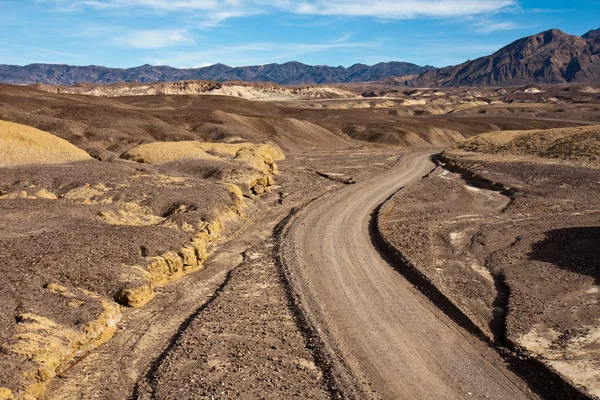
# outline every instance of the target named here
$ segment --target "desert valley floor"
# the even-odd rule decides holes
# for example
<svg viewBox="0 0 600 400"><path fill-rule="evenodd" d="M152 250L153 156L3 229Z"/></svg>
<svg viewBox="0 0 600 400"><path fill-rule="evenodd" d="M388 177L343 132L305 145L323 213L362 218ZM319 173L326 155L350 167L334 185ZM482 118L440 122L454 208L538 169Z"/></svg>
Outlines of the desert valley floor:
<svg viewBox="0 0 600 400"><path fill-rule="evenodd" d="M56 86L50 85L0 85L0 273L4 279L0 296L0 399L387 399L595 399L600 392L600 85L544 85L500 88L410 89L381 84L286 87L270 84L181 82L177 83Z"/></svg>

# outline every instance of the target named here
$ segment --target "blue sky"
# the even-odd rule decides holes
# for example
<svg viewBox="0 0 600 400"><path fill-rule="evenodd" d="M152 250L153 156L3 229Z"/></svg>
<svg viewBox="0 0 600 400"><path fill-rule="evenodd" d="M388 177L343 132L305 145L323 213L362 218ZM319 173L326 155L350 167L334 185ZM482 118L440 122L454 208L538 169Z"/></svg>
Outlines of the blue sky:
<svg viewBox="0 0 600 400"><path fill-rule="evenodd" d="M218 63L237 66L287 62L293 60L315 65L320 64L349 66L355 63L373 64L383 61L407 61L423 65L446 66L488 54L519 38L552 28L558 28L568 33L580 35L591 29L600 28L600 0L572 0L568 2L551 0L222 0L0 0L0 64L59 63L78 65L102 65L112 67L130 67L144 64L198 67Z"/></svg>

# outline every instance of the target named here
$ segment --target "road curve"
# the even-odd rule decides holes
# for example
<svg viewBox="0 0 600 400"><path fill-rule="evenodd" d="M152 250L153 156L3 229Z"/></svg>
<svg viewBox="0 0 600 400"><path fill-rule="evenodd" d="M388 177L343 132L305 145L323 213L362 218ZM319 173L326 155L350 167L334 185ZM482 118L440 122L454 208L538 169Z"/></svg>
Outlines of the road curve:
<svg viewBox="0 0 600 400"><path fill-rule="evenodd" d="M411 153L403 157L403 161L391 170L375 178L330 194L310 204L298 214L282 236L280 247L281 260L294 277L294 287L305 311L325 341L343 361L359 390L359 397L390 399L519 399L536 398L521 379L510 371L496 352L466 332L437 308L385 261L373 246L369 234L369 223L373 210L401 187L423 176L433 167L427 153Z"/></svg>

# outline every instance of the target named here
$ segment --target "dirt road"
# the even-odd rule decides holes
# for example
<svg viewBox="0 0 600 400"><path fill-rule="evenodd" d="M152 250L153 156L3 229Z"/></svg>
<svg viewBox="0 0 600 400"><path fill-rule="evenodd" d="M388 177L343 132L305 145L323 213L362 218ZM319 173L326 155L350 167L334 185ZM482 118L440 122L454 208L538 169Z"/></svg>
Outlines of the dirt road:
<svg viewBox="0 0 600 400"><path fill-rule="evenodd" d="M405 280L402 275L384 260L372 244L369 234L369 224L373 210L399 188L427 173L433 167L426 154L413 153L405 157L402 163L378 177L323 197L301 211L283 235L281 249L282 261L293 275L294 285L304 309L329 348L341 362L337 369L344 375L354 377L355 396L363 398L404 399L513 399L536 398L521 379L510 371L497 353L462 329Z"/></svg>

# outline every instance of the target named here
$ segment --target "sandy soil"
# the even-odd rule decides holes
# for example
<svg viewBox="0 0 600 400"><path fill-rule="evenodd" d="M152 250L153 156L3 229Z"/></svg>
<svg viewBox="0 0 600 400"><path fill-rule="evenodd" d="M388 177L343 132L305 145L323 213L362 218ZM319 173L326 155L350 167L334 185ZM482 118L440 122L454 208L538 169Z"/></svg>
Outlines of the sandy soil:
<svg viewBox="0 0 600 400"><path fill-rule="evenodd" d="M169 354L180 336L194 318L205 313L207 305L212 302L229 282L231 270L242 262L244 253L252 246L259 246L271 233L274 226L287 212L287 207L276 207L272 212L248 222L231 236L207 261L204 269L196 273L187 276L160 290L155 300L141 309L123 309L124 318L114 339L79 361L61 374L60 378L54 381L48 390L48 398L59 399L83 398L88 399L121 399L131 397L136 390L141 390L141 382L145 383L150 371L161 365L161 360ZM265 207L272 203L278 204L278 196L274 194L263 199L261 205ZM174 386L173 393L180 393Z"/></svg>
<svg viewBox="0 0 600 400"><path fill-rule="evenodd" d="M201 398L230 399L280 398L299 399L330 399L328 388L320 370L315 364L314 355L297 326L289 307L275 262L272 257L273 243L267 242L244 253L244 261L230 273L221 291L199 314L193 317L165 355L147 375L148 383L139 386L136 394L141 398L168 399L197 399Z"/></svg>
<svg viewBox="0 0 600 400"><path fill-rule="evenodd" d="M529 160L538 163L561 163L596 168L600 168L600 124L575 128L565 128L541 130L511 131L492 132L478 135L459 144L458 149L468 152L476 152L482 155L488 153L490 161L506 161Z"/></svg>
<svg viewBox="0 0 600 400"><path fill-rule="evenodd" d="M2 221L0 257L5 284L0 304L0 339L8 356L0 358L2 383L16 390L23 384L23 374L41 367L45 372L42 379L52 376L56 367L83 352L104 334L96 322L111 304L115 314L111 318L117 321L122 317L114 300L124 288L145 284L147 274L143 270L153 258L177 250L193 239L199 223L205 224L218 219L220 214L236 206L228 188L213 181L190 177L178 178L132 164L104 163L92 160L78 163L56 166L4 168L0 176ZM89 344L73 337L79 332L91 332L99 329ZM50 345L51 353L39 353L47 339L54 338L67 346ZM32 316L43 317L47 327L31 324ZM114 327L114 322L107 322L106 329ZM37 380L37 376L24 381Z"/></svg>
<svg viewBox="0 0 600 400"><path fill-rule="evenodd" d="M8 160L21 160L25 165L3 165L0 177L1 242L0 267L7 284L2 292L0 341L4 355L0 360L2 386L21 397L40 397L51 380L73 362L112 338L123 315L120 306L142 307L153 299L157 288L203 267L210 247L257 211L257 196L270 192L277 169L275 159L280 160L284 155L273 145L238 144L220 143L209 146L199 159L193 154L169 152L169 162L156 166L117 159L106 161L96 160L66 141L25 126L2 122L11 131L0 136L0 142L10 144L2 149L12 157ZM68 157L27 157L29 148L39 150L43 144L41 155L68 151L76 156L85 155L85 161L74 162ZM16 136L19 146L10 146ZM53 165L37 165L48 161Z"/></svg>
<svg viewBox="0 0 600 400"><path fill-rule="evenodd" d="M24 125L12 123L4 121L0 121L0 167L36 164L59 164L92 159L87 153L71 144L65 140L48 133Z"/></svg>

